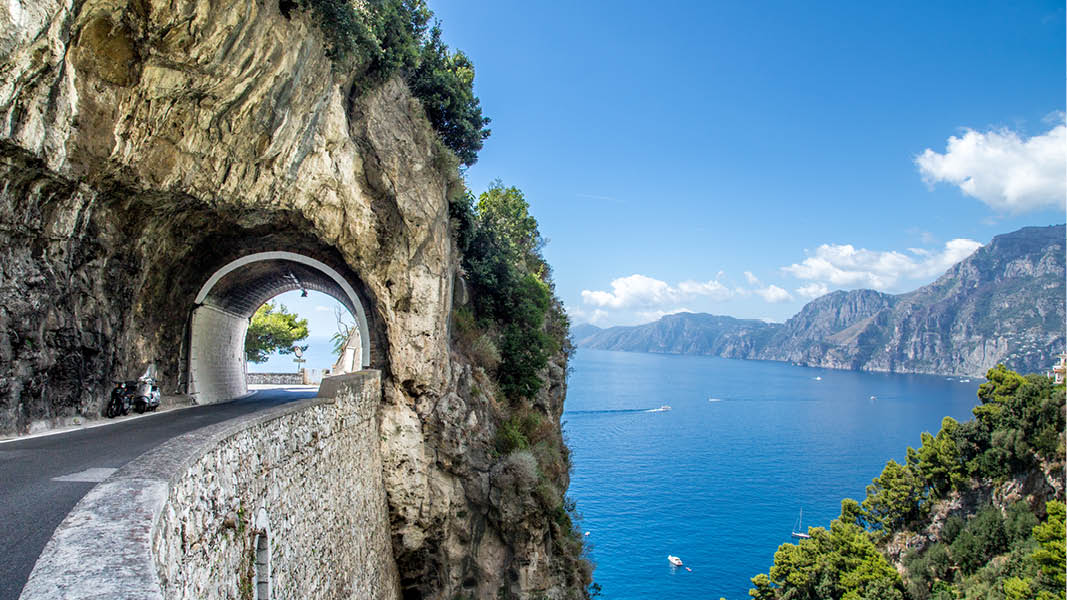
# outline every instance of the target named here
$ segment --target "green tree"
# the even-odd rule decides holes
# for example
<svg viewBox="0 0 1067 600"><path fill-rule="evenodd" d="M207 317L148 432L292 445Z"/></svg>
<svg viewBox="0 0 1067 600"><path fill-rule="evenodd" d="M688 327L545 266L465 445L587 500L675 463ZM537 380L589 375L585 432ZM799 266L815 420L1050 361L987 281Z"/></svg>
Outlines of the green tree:
<svg viewBox="0 0 1067 600"><path fill-rule="evenodd" d="M766 574L761 573L750 579L753 586L748 595L756 600L776 600L775 589L769 578Z"/></svg>
<svg viewBox="0 0 1067 600"><path fill-rule="evenodd" d="M310 11L324 38L327 54L333 61L335 71L347 74L352 82L351 96L357 96L380 85L394 76L403 78L414 96L420 101L428 119L442 142L465 166L474 164L485 139L490 135L489 119L482 115L479 99L473 94L474 66L465 54L459 51L451 52L442 40L439 24L428 25L434 14L423 0L363 0L358 3L347 0L298 0L300 6Z"/></svg>
<svg viewBox="0 0 1067 600"><path fill-rule="evenodd" d="M875 478L867 488L867 497L862 504L867 526L885 534L900 530L908 524L918 518L922 513L923 487L919 478L911 468L901 465L894 460L889 460L879 477Z"/></svg>
<svg viewBox="0 0 1067 600"><path fill-rule="evenodd" d="M529 214L529 205L523 193L517 187L505 187L499 179L492 182L487 190L480 195L476 207L477 214L483 226L497 233L509 260L529 272L535 273L543 267L544 263L540 253L544 242L540 235L536 219Z"/></svg>
<svg viewBox="0 0 1067 600"><path fill-rule="evenodd" d="M760 600L779 598L786 600L858 600L862 599L903 600L903 584L897 572L877 549L867 533L857 525L834 520L829 530L813 527L810 531L812 537L797 544L782 544L776 553L769 575L759 574L751 580L754 586L749 595Z"/></svg>
<svg viewBox="0 0 1067 600"><path fill-rule="evenodd" d="M491 120L483 116L479 99L472 93L475 73L473 64L462 51L450 52L448 46L442 42L439 24L434 24L421 50L418 65L407 78L409 88L414 96L420 100L430 122L441 137L441 141L468 167L477 161L477 154L492 131L486 127Z"/></svg>
<svg viewBox="0 0 1067 600"><path fill-rule="evenodd" d="M526 274L514 290L513 298L514 308L504 329L499 350L501 358L497 371L501 389L509 398L532 398L542 385L541 370L545 368L552 345L552 341L544 329L544 323L551 299L550 292L546 284L532 275Z"/></svg>
<svg viewBox="0 0 1067 600"><path fill-rule="evenodd" d="M1003 517L999 509L990 504L968 521L967 525L956 537L949 549L954 560L965 574L972 574L994 557L1006 550L1008 539Z"/></svg>
<svg viewBox="0 0 1067 600"><path fill-rule="evenodd" d="M979 386L977 394L984 404L994 402L1003 404L1010 400L1020 386L1026 382L1026 378L1007 368L1002 364L998 364L997 366L988 370L986 375L987 381Z"/></svg>
<svg viewBox="0 0 1067 600"><path fill-rule="evenodd" d="M964 466L954 436L959 426L958 422L950 417L944 417L941 428L936 437L926 432L921 434L922 443L918 451L908 448L908 466L914 469L920 477L930 488L934 499L943 497L952 490L957 488L964 480Z"/></svg>
<svg viewBox="0 0 1067 600"><path fill-rule="evenodd" d="M457 246L464 248L463 265L471 290L472 302L479 326L487 335L491 334L500 357L495 369L496 378L504 395L513 401L533 398L542 385L542 372L553 352L567 349L566 315L553 299L549 274L540 253L543 241L538 231L537 222L529 213L529 206L521 191L496 181L479 198L475 207L472 196L451 199L450 214L455 221ZM474 355L473 348L467 348L468 357Z"/></svg>
<svg viewBox="0 0 1067 600"><path fill-rule="evenodd" d="M251 319L245 341L245 355L248 362L259 363L265 362L271 353L288 354L292 353L294 344L309 337L307 319L300 319L295 313L289 313L284 305L277 306L272 302L267 302L258 308Z"/></svg>
<svg viewBox="0 0 1067 600"><path fill-rule="evenodd" d="M1067 542L1065 542L1065 515L1067 515L1067 506L1062 502L1053 500L1046 503L1047 518L1045 522L1034 527L1033 532L1034 537L1040 546L1031 556L1032 560L1039 566L1043 577L1052 585L1048 586L1061 591L1065 589L1065 572L1067 572L1067 560L1064 555L1067 551Z"/></svg>

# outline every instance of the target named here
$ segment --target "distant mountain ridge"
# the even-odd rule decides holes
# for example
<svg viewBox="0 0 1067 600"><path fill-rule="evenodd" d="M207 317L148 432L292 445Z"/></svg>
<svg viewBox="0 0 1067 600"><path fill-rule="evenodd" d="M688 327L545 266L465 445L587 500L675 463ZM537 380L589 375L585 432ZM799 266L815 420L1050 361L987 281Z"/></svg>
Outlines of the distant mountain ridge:
<svg viewBox="0 0 1067 600"><path fill-rule="evenodd" d="M859 370L980 376L999 362L1019 372L1041 372L1048 368L1056 354L1064 351L1067 295L1065 249L1066 226L1028 227L996 237L930 284L904 294L888 294L872 290L836 291L811 301L783 325L706 314L678 313L644 325L603 329L588 325L577 326L571 331L578 347L785 361L811 366Z"/></svg>

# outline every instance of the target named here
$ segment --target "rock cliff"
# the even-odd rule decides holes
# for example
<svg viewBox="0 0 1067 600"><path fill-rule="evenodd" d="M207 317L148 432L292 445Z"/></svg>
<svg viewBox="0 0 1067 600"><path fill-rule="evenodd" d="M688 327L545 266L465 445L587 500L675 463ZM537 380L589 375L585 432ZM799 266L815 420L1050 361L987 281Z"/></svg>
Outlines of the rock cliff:
<svg viewBox="0 0 1067 600"><path fill-rule="evenodd" d="M693 354L719 356L734 358L746 358L764 347L768 338L776 332L780 325L755 320L705 314L680 313L666 316L653 323L632 327L616 327L601 329L586 325L578 325L572 330L577 346L601 349L676 354Z"/></svg>
<svg viewBox="0 0 1067 600"><path fill-rule="evenodd" d="M836 291L811 301L783 325L697 314L671 315L649 325L600 329L586 327L576 336L579 347L621 350L697 354L793 362L810 366L878 371L983 376L989 368L1001 362L1019 372L1044 372L1065 346L1065 308L1067 269L1065 265L1065 225L1029 228L998 236L930 284L909 293L893 295L871 290Z"/></svg>
<svg viewBox="0 0 1067 600"><path fill-rule="evenodd" d="M787 322L756 358L798 362L806 365L879 371L983 376L987 370L1000 362L1019 372L1045 372L1065 346L1065 277L1065 226L1030 227L999 236L953 267L934 282L909 293L890 295L868 290L833 293L814 300Z"/></svg>
<svg viewBox="0 0 1067 600"><path fill-rule="evenodd" d="M229 2L138 0L15 0L0 7L0 432L13 432L79 415L98 415L112 379L128 378L154 363L166 391L181 391L187 324L197 291L211 272L232 259L252 252L282 249L310 256L341 271L366 303L373 349L372 367L381 370L384 402L381 436L392 540L404 598L578 597L584 594L553 534L552 520L501 489L507 468L489 450L496 429L492 399L471 382L479 376L450 350L449 322L458 257L450 235L448 196L456 191L455 159L443 151L419 104L398 79L367 89L332 69L319 29L292 1L248 0ZM557 430L564 392L565 355L558 356L540 406ZM566 488L565 472L555 483Z"/></svg>

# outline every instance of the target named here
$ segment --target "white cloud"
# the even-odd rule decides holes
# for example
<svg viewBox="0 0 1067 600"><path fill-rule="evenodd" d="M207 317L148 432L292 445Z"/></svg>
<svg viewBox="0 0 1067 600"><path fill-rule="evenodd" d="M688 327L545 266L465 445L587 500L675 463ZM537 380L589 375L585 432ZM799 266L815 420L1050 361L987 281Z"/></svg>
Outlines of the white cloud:
<svg viewBox="0 0 1067 600"><path fill-rule="evenodd" d="M946 182L956 185L966 194L976 198L997 211L1019 213L1049 207L1063 207L1067 193L1067 127L1061 122L1046 133L1025 139L1016 132L1006 129L983 132L968 130L960 137L953 136L948 139L945 154L940 154L928 148L914 159L924 180L931 186L939 182Z"/></svg>
<svg viewBox="0 0 1067 600"><path fill-rule="evenodd" d="M809 298L816 298L829 293L829 289L826 284L819 282L814 282L800 287L795 290L801 296Z"/></svg>
<svg viewBox="0 0 1067 600"><path fill-rule="evenodd" d="M895 286L900 279L912 279L933 277L940 274L951 266L973 253L982 244L968 239L955 239L946 243L942 252L915 253L907 254L897 251L874 251L862 248L858 249L849 244L842 245L824 244L802 262L783 267L782 270L800 279L827 282L836 286L867 287L879 290L886 290ZM817 289L804 286L811 291Z"/></svg>
<svg viewBox="0 0 1067 600"><path fill-rule="evenodd" d="M654 307L677 301L680 292L665 282L638 274L615 279L611 283L613 292L583 290L581 294L584 302L594 306L618 309L628 308Z"/></svg>
<svg viewBox="0 0 1067 600"><path fill-rule="evenodd" d="M759 285L759 280L753 273L749 271L744 271L744 275L746 279L750 285Z"/></svg>
<svg viewBox="0 0 1067 600"><path fill-rule="evenodd" d="M705 282L683 281L676 288L663 281L638 274L627 276L611 281L612 291L592 290L582 290L581 295L584 303L597 307L616 309L636 309L643 308L656 309L698 296L704 296L716 300L725 300L733 294L727 287L715 280Z"/></svg>
<svg viewBox="0 0 1067 600"><path fill-rule="evenodd" d="M784 289L772 284L765 288L754 290L756 294L760 296L766 301L770 303L779 303L793 300L793 297Z"/></svg>
<svg viewBox="0 0 1067 600"><path fill-rule="evenodd" d="M333 309L329 307L321 305L316 305L314 308L315 311L324 312L332 312Z"/></svg>
<svg viewBox="0 0 1067 600"><path fill-rule="evenodd" d="M579 307L567 307L568 316L572 318L574 323L587 323L599 326L603 324L609 315L607 312L601 309L594 309L591 313L583 310Z"/></svg>
<svg viewBox="0 0 1067 600"><path fill-rule="evenodd" d="M707 296L714 300L725 300L731 297L732 293L730 289L716 280L710 280L706 282L686 281L679 283L678 290L684 295L688 297L697 296Z"/></svg>

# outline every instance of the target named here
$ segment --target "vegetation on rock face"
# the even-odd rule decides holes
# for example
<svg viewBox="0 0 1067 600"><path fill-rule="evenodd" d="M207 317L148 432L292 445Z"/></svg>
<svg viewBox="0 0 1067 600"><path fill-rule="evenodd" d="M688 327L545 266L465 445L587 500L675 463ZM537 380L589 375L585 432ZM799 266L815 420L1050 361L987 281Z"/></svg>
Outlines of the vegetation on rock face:
<svg viewBox="0 0 1067 600"><path fill-rule="evenodd" d="M522 191L496 181L476 199L470 192L452 199L450 210L457 245L462 255L461 265L469 288L469 302L453 309L453 337L456 349L491 376L496 393L491 393L499 412L492 452L499 460L495 486L518 488L523 496L538 502L552 536L553 552L562 562L561 572L573 589L587 590L591 583L592 564L584 557L583 541L575 523L575 505L563 495L570 468L569 455L557 424L560 396L553 400L544 385L564 377L563 367L573 348L569 338L569 323L562 306L553 293L550 270L541 253L544 241Z"/></svg>
<svg viewBox="0 0 1067 600"><path fill-rule="evenodd" d="M483 116L478 98L473 94L474 66L462 51L452 52L442 40L439 24L429 25L433 15L424 0L365 0L358 9L351 0L299 0L300 7L310 10L326 41L328 54L338 69L356 75L356 93L378 86L395 75L403 78L414 96L420 100L428 118L444 144L467 166L474 164L484 141L490 134L489 119ZM291 11L292 1L281 3L283 12Z"/></svg>
<svg viewBox="0 0 1067 600"><path fill-rule="evenodd" d="M990 501L991 489L1000 489L1033 473L1063 472L1064 454L1064 386L1055 386L1041 375L1022 376L999 365L989 371L977 394L983 403L974 409L974 419L961 424L946 416L937 435L923 433L920 448L908 448L904 465L890 459L882 473L869 484L864 501L843 500L841 515L829 529L811 528L812 539L780 546L769 573L754 577L750 596L764 600L779 599L882 598L886 599L941 600L961 598L1040 599L1064 598L1065 547L1063 498L1023 500L999 506ZM973 511L956 510L942 522L933 516L940 508L967 504L961 498L986 498ZM889 547L903 543L908 549L901 557L903 577L891 566Z"/></svg>
<svg viewBox="0 0 1067 600"><path fill-rule="evenodd" d="M245 338L245 355L248 362L259 363L265 362L271 353L291 354L295 343L308 338L308 319L300 319L297 314L288 312L284 305L277 306L272 302L267 302L258 308L252 318Z"/></svg>
<svg viewBox="0 0 1067 600"><path fill-rule="evenodd" d="M569 351L567 317L560 304L553 298L549 270L540 253L543 244L535 218L529 215L527 202L521 191L497 181L475 201L471 194L453 200L451 210L457 229L457 242L463 255L462 265L471 288L474 327L480 332L477 338L491 340L499 357L495 370L496 380L505 397L517 404L535 397L543 383L542 372L547 366L549 356L561 350Z"/></svg>

